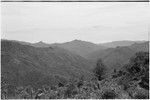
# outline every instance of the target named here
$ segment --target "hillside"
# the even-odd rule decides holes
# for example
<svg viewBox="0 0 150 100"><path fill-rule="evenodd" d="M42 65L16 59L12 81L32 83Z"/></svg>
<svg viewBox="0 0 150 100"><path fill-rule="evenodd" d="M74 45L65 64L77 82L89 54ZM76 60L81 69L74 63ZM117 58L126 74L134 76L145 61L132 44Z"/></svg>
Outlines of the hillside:
<svg viewBox="0 0 150 100"><path fill-rule="evenodd" d="M101 58L105 64L106 64L109 69L110 67L110 70L115 69L121 68L119 67L121 66L128 62L129 58L133 56L136 52L143 51L149 51L149 42L145 42L143 43L136 43L130 46L126 46L113 48L109 48L105 50L99 50L92 53L87 56L88 59L94 62L98 61L96 60L100 58Z"/></svg>
<svg viewBox="0 0 150 100"><path fill-rule="evenodd" d="M142 43L134 43L134 44L129 47L137 52L139 51L143 51L148 52L149 50L149 42L146 42Z"/></svg>
<svg viewBox="0 0 150 100"><path fill-rule="evenodd" d="M8 83L12 83L20 85L25 84L35 83L39 81L39 77L43 79L43 77L53 75L59 75L59 76L68 78L73 76L78 77L82 76L83 75L87 77L91 77L92 76L89 70L92 66L93 65L83 58L77 55L73 54L68 51L58 47L38 48L27 45L23 45L17 42L14 42L6 40L2 40L1 43L1 73L3 77L5 77L8 82Z"/></svg>
<svg viewBox="0 0 150 100"><path fill-rule="evenodd" d="M60 44L56 43L58 44L52 44L53 46L57 46L65 49L70 51L71 52L79 55L83 57L84 57L88 54L93 52L97 50L101 50L106 49L106 47L95 44L90 42L78 40L74 40L69 42L63 43L58 43Z"/></svg>

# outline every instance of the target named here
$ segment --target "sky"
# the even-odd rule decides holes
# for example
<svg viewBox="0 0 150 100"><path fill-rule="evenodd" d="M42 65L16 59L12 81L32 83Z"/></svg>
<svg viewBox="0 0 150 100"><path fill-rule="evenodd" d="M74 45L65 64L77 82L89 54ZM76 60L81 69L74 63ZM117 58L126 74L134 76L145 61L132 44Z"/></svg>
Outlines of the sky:
<svg viewBox="0 0 150 100"><path fill-rule="evenodd" d="M44 3L38 2L23 2L25 3L17 2L2 2L1 7L1 14L2 18L1 26L2 30L1 37L4 39L16 40L30 42L35 42L42 41L48 43L58 43L70 41L76 39L85 41L89 41L95 43L99 43L112 41L127 40L148 40L148 21L149 23L148 14L148 3L146 2L89 2L75 2L71 3L49 2L50 3L42 2Z"/></svg>

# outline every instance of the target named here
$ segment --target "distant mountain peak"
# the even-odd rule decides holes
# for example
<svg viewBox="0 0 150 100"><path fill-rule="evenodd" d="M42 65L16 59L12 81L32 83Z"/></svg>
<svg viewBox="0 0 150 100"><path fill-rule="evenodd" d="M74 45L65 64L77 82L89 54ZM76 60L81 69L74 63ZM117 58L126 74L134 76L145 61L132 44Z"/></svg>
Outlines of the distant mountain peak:
<svg viewBox="0 0 150 100"><path fill-rule="evenodd" d="M84 42L84 41L76 39L71 41L69 42Z"/></svg>
<svg viewBox="0 0 150 100"><path fill-rule="evenodd" d="M82 40L75 39L72 41L80 41Z"/></svg>
<svg viewBox="0 0 150 100"><path fill-rule="evenodd" d="M56 43L51 45L56 46L57 46L67 50L73 53L81 56L84 57L88 54L96 50L103 49L105 49L105 47L98 45L88 41L85 41L76 39L68 42L56 44Z"/></svg>
<svg viewBox="0 0 150 100"><path fill-rule="evenodd" d="M51 45L49 44L48 44L42 41L39 41L39 42L32 44L32 46L37 47L49 47Z"/></svg>
<svg viewBox="0 0 150 100"><path fill-rule="evenodd" d="M47 44L42 41L38 41L40 42L36 42L38 43Z"/></svg>
<svg viewBox="0 0 150 100"><path fill-rule="evenodd" d="M95 45L94 43L87 41L75 39L76 40L73 40L69 42L66 43L77 43L86 44L84 43L88 44L86 43L90 44L94 44Z"/></svg>

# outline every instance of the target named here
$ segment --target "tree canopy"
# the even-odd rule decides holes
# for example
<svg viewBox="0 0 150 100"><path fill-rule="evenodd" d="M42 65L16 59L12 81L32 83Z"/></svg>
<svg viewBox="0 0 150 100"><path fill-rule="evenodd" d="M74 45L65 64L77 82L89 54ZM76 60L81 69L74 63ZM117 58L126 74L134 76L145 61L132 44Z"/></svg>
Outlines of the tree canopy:
<svg viewBox="0 0 150 100"><path fill-rule="evenodd" d="M101 59L98 59L96 66L93 71L95 75L98 79L99 80L100 80L104 79L106 72L105 74L106 70L106 67Z"/></svg>

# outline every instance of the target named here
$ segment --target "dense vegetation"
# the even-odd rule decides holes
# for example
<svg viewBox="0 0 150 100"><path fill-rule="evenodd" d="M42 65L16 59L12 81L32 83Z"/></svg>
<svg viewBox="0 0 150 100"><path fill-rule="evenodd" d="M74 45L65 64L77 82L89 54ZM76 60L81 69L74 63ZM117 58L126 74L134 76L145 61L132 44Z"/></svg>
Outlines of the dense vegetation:
<svg viewBox="0 0 150 100"><path fill-rule="evenodd" d="M79 56L77 56L63 49L57 47L37 48L27 45L22 45L18 43L14 42L6 41L2 41L2 51L1 49L2 54L1 56L2 60L1 89L1 98L14 99L63 99L71 98L80 99L149 99L149 52L138 52L134 54L129 60L126 64L122 64L120 68L115 67L110 74L110 67L106 65L103 59L98 59L93 68L87 64L91 64L88 61ZM117 48L113 51L121 52L118 51L124 52L125 48ZM139 51L136 45L134 48Z"/></svg>
<svg viewBox="0 0 150 100"><path fill-rule="evenodd" d="M137 99L148 99L149 97L149 75L148 77L149 71L149 59L148 55L150 55L146 52L140 52L135 54L135 56L131 58L129 63L123 66L123 69L114 72L111 77L104 77L106 78L101 77L105 74L103 69L105 65L103 65L102 60L98 60L97 65L94 69L98 69L95 75L97 77L94 77L90 80L85 80L83 76L79 78L75 78L73 77L68 80L62 79L61 77L55 76L55 80L56 79L60 78L56 85L51 86L47 84L41 86L35 87L33 86L35 85L21 86L13 86L15 85L5 83L5 81L3 77L2 78L2 98L20 98L29 99L33 98L50 99L64 99L69 98L84 99L88 99L92 98L97 99L116 99L114 98L121 99L132 99L130 98ZM102 71L102 73L99 72Z"/></svg>

